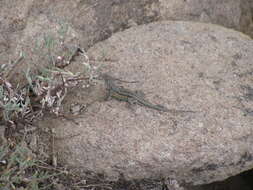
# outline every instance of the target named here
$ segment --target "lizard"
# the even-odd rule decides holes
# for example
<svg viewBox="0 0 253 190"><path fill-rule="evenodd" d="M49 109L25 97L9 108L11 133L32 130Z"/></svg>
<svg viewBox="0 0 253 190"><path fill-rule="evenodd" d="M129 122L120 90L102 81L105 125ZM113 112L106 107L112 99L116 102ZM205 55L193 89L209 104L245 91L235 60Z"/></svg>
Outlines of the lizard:
<svg viewBox="0 0 253 190"><path fill-rule="evenodd" d="M154 104L145 99L141 93L127 89L123 87L118 86L113 82L116 80L123 81L118 79L117 79L107 74L102 74L102 78L104 79L108 93L105 99L111 98L110 97L115 99L119 101L124 101L130 103L135 103L139 105L143 106L156 110L164 112L195 112L193 111L169 109L166 107L158 104Z"/></svg>

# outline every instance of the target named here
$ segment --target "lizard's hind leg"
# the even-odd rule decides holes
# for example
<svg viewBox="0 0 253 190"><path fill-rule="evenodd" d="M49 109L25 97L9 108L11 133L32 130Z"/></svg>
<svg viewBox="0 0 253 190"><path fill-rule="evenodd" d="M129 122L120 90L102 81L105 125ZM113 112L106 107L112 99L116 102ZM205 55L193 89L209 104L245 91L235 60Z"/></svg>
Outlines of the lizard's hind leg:
<svg viewBox="0 0 253 190"><path fill-rule="evenodd" d="M145 98L145 93L144 92L140 90L136 90L135 93L138 97L143 98Z"/></svg>

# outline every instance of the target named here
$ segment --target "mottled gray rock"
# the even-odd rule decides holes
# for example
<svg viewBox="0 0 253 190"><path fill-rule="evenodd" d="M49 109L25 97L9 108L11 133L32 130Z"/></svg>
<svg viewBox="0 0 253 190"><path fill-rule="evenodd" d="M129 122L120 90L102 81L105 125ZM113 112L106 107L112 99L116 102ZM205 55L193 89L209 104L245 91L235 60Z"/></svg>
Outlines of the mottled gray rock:
<svg viewBox="0 0 253 190"><path fill-rule="evenodd" d="M244 32L252 36L253 29L252 12L249 5L250 0L196 0L192 1L178 0L127 0L129 1L109 0L98 1L90 0L83 1L77 0L62 0L58 1L40 0L36 1L30 0L2 0L0 3L0 63L3 63L16 60L15 50L18 43L19 39L23 37L25 29L27 31L32 24L31 22L37 22L35 18L43 16L49 21L50 25L45 25L44 28L51 25L54 26L59 24L63 24L73 29L80 35L79 44L86 48L91 46L95 43L109 37L115 32L123 30L132 26L148 23L160 20L187 20L209 22L222 25L228 27ZM38 31L41 33L47 32L47 29Z"/></svg>
<svg viewBox="0 0 253 190"><path fill-rule="evenodd" d="M169 0L171 1L165 0L160 0L160 10L162 18L166 20L178 20L199 21L209 23L217 24L238 30L246 33L252 36L252 28L251 26L253 22L252 13L250 7L251 0Z"/></svg>
<svg viewBox="0 0 253 190"><path fill-rule="evenodd" d="M37 71L43 68L51 67L57 62L58 56L67 61L74 52L78 46L78 42L81 37L75 30L69 26L62 24L63 23L52 22L44 15L40 15L36 17L28 17L26 27L23 29L22 34L20 32L16 37L15 45L10 50L10 57L12 57L12 62L15 62L22 54L23 59L11 70L8 79L14 84L19 84L20 87L27 83L25 75L29 68L31 73L36 70Z"/></svg>
<svg viewBox="0 0 253 190"><path fill-rule="evenodd" d="M244 79L251 75L251 66L248 60L252 60L252 47L243 35L218 27L203 25L199 28L199 24L189 26L182 24L170 24L174 30L162 27L156 33L154 28L144 27L145 29L133 29L131 35L124 38L138 38L138 43L132 44L126 40L120 44L112 42L118 38L114 37L108 42L112 44L114 50L101 49L101 56L93 54L93 57L102 60L116 60L111 63L107 62L103 64L118 76L128 79L139 79L141 83L129 85L129 88L144 90L149 100L177 109L185 109L202 110L197 114L162 114L135 105L132 111L115 101L103 103L97 103L90 107L87 113L87 120L81 119L80 126L74 126L71 122L64 127L72 126L77 132L85 126L85 135L79 138L85 140L86 144L79 140L77 145L81 158L72 152L73 145L66 145L66 150L74 154L72 159L66 158L70 163L85 164L84 169L94 170L98 172L106 172L108 176L115 177L123 170L126 178L156 177L166 175L190 182L202 183L220 179L208 170L219 170L229 172L220 174L222 178L234 174L234 170L228 171L229 166L216 161L221 152L225 155L230 156L234 149L229 150L228 155L224 153L226 146L231 140L224 138L222 142L215 140L227 132L234 139L250 138L251 133L247 127L252 118L251 87L251 79ZM16 60L21 52L25 53L25 60L13 70L11 77L16 83L21 81L21 73L27 72L28 63L32 63L34 68L47 65L48 54L43 48L36 52L34 43L43 41L43 35L51 35L59 40L58 35L62 34L61 26L70 28L64 39L70 47L78 43L84 47L88 47L101 40L107 38L113 33L129 27L160 20L173 19L193 20L216 23L243 31L246 26L252 21L248 7L248 1L241 0L203 1L164 1L136 0L124 1L113 0L95 1L91 0L85 1L56 1L42 0L38 1L26 0L2 0L0 4L0 65ZM230 159L230 165L238 166L243 165L237 172L244 170L249 165L244 160L251 160L251 152L247 149L251 144L246 140L237 143L241 150L235 151L237 156ZM213 163L204 165L196 161L196 150L200 150L200 154L205 158L205 151L210 151L207 157L213 158ZM115 51L125 44L129 44L122 51L126 52L133 51L139 56L155 56L151 57L141 57L119 54ZM82 92L78 93L72 92L81 103L93 93ZM223 91L232 96L231 100L221 99ZM62 54L62 50L59 46L53 51L54 55ZM169 60L174 64L167 65L164 55L171 56ZM203 146L208 147L214 140L214 146L203 151ZM214 69L211 65L220 63L224 64ZM225 132L221 134L217 132L219 125ZM55 126L61 126L63 121L55 121ZM203 135L196 136L197 132L196 125ZM163 153L163 157L155 161L157 155ZM213 152L213 147L220 148L220 152ZM224 90L220 93L213 94L213 90ZM198 79L194 76L190 77L192 73L198 73ZM200 174L205 177L196 181ZM125 145L134 149L124 149ZM239 116L232 119L236 112ZM148 30L154 31L148 36ZM69 134L68 127L64 133ZM104 151L112 149L105 155ZM175 161L181 166L173 165ZM231 63L231 67L224 63ZM106 126L99 126L104 122ZM203 67L202 62L208 65ZM237 99L233 96L242 96ZM121 143L114 144L117 140ZM207 144L202 146L202 141ZM79 146L83 146L81 152ZM97 130L96 126L102 127ZM209 173L204 175L205 170ZM142 37L142 33L147 34ZM231 131L228 129L232 125ZM128 155L129 159L124 156Z"/></svg>
<svg viewBox="0 0 253 190"><path fill-rule="evenodd" d="M22 32L22 30L24 30L26 26L28 13L31 5L33 4L33 0L2 0L4 1L0 1L0 65L5 64L9 62L14 56L12 51L14 50L17 44L17 41L20 36L18 34Z"/></svg>
<svg viewBox="0 0 253 190"><path fill-rule="evenodd" d="M121 173L126 179L152 178L169 177L178 181L195 184L201 184L223 179L251 168L253 160L252 137L252 126L253 120L252 111L253 103L252 99L253 41L244 34L215 25L186 22L158 22L149 25L136 27L113 35L109 40L99 43L88 51L91 58L99 61L101 69L126 80L136 80L141 82L132 84L121 84L132 89L141 90L146 94L146 98L152 102L164 105L171 109L188 110L193 110L197 113L163 113L143 107L135 105L130 108L123 102L112 100L105 102L98 102L90 106L82 118L76 120L79 124L75 125L71 122L57 120L44 122L43 126L50 126L54 123L56 136L63 140L55 141L60 161L78 169L91 170L99 173L103 173L111 179L117 179ZM63 138L77 134L78 136L71 138Z"/></svg>
<svg viewBox="0 0 253 190"><path fill-rule="evenodd" d="M125 1L111 0L98 1L90 0L84 2L79 0L71 1L47 1L35 1L30 10L30 15L36 15L40 13L46 14L50 19L55 21L60 20L70 23L74 28L82 33L84 37L82 40L85 45L92 45L96 42L102 39L108 38L111 34L136 24L140 25L158 20L170 19L177 20L188 20L208 22L218 24L238 30L246 32L251 22L253 22L249 4L250 0L187 0L138 0L140 1L132 0Z"/></svg>

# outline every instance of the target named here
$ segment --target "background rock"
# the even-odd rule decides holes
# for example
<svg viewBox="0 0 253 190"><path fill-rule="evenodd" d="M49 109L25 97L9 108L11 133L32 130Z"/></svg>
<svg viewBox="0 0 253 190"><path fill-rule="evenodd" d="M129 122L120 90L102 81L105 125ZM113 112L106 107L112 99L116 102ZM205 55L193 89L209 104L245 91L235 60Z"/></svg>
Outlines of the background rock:
<svg viewBox="0 0 253 190"><path fill-rule="evenodd" d="M109 37L113 33L130 27L137 24L139 25L159 20L186 20L210 22L211 23L218 24L241 31L246 32L248 27L252 22L252 15L249 4L251 0L203 0L193 1L175 0L171 1L165 0L143 0L137 1L133 0L127 1L109 0L99 1L89 0L84 2L79 0L71 1L51 1L41 0L39 1L34 1L33 5L30 9L30 16L41 14L45 14L52 21L63 21L71 24L73 28L74 28L83 34L82 44L90 46L96 42Z"/></svg>
<svg viewBox="0 0 253 190"><path fill-rule="evenodd" d="M45 25L38 30L37 33L44 33L48 31L46 28L47 27L63 24L74 30L81 37L77 40L81 46L85 48L92 46L95 43L111 36L112 33L123 30L132 26L144 24L160 20L188 20L209 22L222 25L228 27L244 32L251 35L253 30L252 12L249 5L250 0L203 0L193 1L175 0L171 1L165 0L131 0L127 1L109 0L98 1L90 0L85 1L75 0L70 1L66 0L55 0L57 1L41 0L36 1L30 0L1 0L0 5L0 63L3 64L11 61L15 61L20 52L15 52L17 46L20 38L24 38L31 25L35 24L38 17L44 17L51 25ZM21 45L30 45L28 40L27 43Z"/></svg>
<svg viewBox="0 0 253 190"><path fill-rule="evenodd" d="M253 22L252 13L250 7L250 3L252 4L250 0L173 0L168 2L168 0L160 0L161 8L160 10L162 19L167 20L178 20L199 21L209 23L218 24L226 27L235 29L246 33L252 36L252 28L251 26Z"/></svg>
<svg viewBox="0 0 253 190"><path fill-rule="evenodd" d="M77 33L70 27L61 23L52 22L44 15L40 15L37 17L29 17L28 22L25 28L21 33L17 34L17 38L13 47L9 51L13 58L13 62L19 58L17 57L23 56L23 59L17 63L15 67L10 71L8 79L14 84L19 84L20 87L27 83L25 75L30 68L30 73L34 73L35 69L37 71L43 69L53 66L57 61L57 57L59 56L63 59L68 60L75 51L78 46L78 40L82 37Z"/></svg>
<svg viewBox="0 0 253 190"><path fill-rule="evenodd" d="M51 127L53 122L57 136L62 139L56 142L59 158L63 162L77 169L91 170L99 173L103 173L111 179L117 179L121 174L127 179L170 177L184 183L201 184L224 179L251 168L252 164L252 131L252 105L252 73L253 43L251 39L240 33L215 25L185 22L158 22L149 25L136 27L114 35L110 39L98 44L89 50L90 57L100 61L101 69L117 77L127 80L137 80L141 82L134 84L123 84L134 90L142 90L147 96L146 98L152 102L164 105L171 109L186 110L193 110L197 113L163 113L136 105L129 109L124 102L110 101L93 103L81 119L76 120L79 124L75 125L71 122L53 121L49 120L42 123L43 126ZM71 139L67 137L79 134Z"/></svg>
<svg viewBox="0 0 253 190"><path fill-rule="evenodd" d="M14 56L11 51L13 51L17 45L17 41L20 36L17 34L19 34L25 29L28 17L28 15L30 8L33 3L33 0L5 0L0 2L0 64L4 64L9 62Z"/></svg>

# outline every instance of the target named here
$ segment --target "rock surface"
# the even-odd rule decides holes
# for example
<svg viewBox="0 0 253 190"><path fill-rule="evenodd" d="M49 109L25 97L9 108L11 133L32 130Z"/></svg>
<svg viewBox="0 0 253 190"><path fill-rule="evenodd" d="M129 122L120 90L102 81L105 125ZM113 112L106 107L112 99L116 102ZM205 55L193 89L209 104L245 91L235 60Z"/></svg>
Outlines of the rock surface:
<svg viewBox="0 0 253 190"><path fill-rule="evenodd" d="M201 0L195 1L174 0L170 1L166 0L131 0L127 1L109 0L98 1L90 0L83 1L77 0L63 0L59 1L39 0L35 1L31 0L1 0L0 5L0 63L3 64L10 61L14 61L20 52L15 52L17 46L20 38L24 38L25 32L29 30L31 25L38 23L37 18L45 17L50 25L41 26L38 32L42 33L48 32L47 26L54 26L59 24L63 24L71 28L80 35L79 42L81 46L86 48L91 46L95 43L109 37L113 33L134 26L161 20L188 20L209 22L218 24L236 29L251 35L253 30L252 12L249 5L250 0ZM25 45L30 45L29 39Z"/></svg>
<svg viewBox="0 0 253 190"><path fill-rule="evenodd" d="M110 70L115 76L131 80L139 80L141 83L128 85L129 88L143 90L150 101L168 106L177 109L188 109L201 111L195 114L183 114L161 113L141 107L135 106L131 109L125 107L124 103L113 101L97 103L90 107L85 115L85 119L80 119L80 125L75 125L71 122L62 127L62 121L55 121L55 125L59 128L58 135L65 137L73 132L82 133L81 137L65 140L71 144L61 144L68 148L59 149L63 160L73 166L86 165L82 168L104 173L111 177L116 179L121 171L127 179L136 178L166 176L175 177L182 181L197 183L204 183L224 178L244 170L248 167L252 158L252 151L249 150L251 133L249 126L252 121L252 64L248 63L252 60L252 42L241 34L212 25L170 23L146 26L118 34L105 43L90 51L91 57L98 60L114 60L114 62L104 62L105 70ZM252 4L251 0L194 1L138 0L123 1L113 0L95 1L91 0L85 1L76 0L72 1L24 0L2 0L0 4L0 65L16 60L22 51L26 58L12 71L13 81L18 82L22 81L22 76L18 73L27 71L28 63L33 63L32 67L48 64L48 53L46 49L36 51L34 43L44 41L43 34L51 35L59 40L64 35L65 44L70 45L67 50L71 50L72 45L80 45L88 48L98 41L108 38L113 33L134 26L160 20L191 20L216 23L252 34ZM72 92L69 103L79 102L91 102L102 98L99 88L86 92L80 90ZM66 54L66 47L55 46L53 56ZM65 157L64 151L73 154L71 158ZM43 123L51 126L51 120ZM225 162L225 156L229 159L230 163ZM63 33L66 27L69 29L67 33ZM200 174L205 177L198 180ZM248 3L251 3L251 12L249 8ZM62 135L60 129L65 129ZM168 65L168 60L173 63ZM200 155L195 155L198 150ZM231 156L233 152L237 156ZM170 31L169 27L175 28Z"/></svg>
<svg viewBox="0 0 253 190"><path fill-rule="evenodd" d="M251 25L253 24L253 18L252 12L250 8L250 2L252 5L252 0L172 0L168 2L168 0L160 0L160 7L161 17L166 20L176 20L195 21L199 21L209 23L218 24L226 27L235 29L246 33L252 36L252 29Z"/></svg>
<svg viewBox="0 0 253 190"><path fill-rule="evenodd" d="M141 82L132 84L121 84L133 90L141 90L146 94L146 98L152 102L162 104L171 109L196 111L196 113L163 113L136 105L129 108L125 103L112 100L104 102L97 102L90 106L82 118L75 121L79 123L75 125L71 122L56 120L43 121L43 126L50 126L54 123L56 136L63 140L56 141L59 158L62 162L77 169L90 170L104 174L111 179L117 179L121 174L127 179L154 178L169 177L185 183L202 184L224 179L251 168L253 160L252 137L253 133L252 126L253 121L252 78L253 41L245 35L216 25L185 22L159 22L151 24L132 28L126 31L115 34L109 40L99 43L88 51L92 59L98 60L102 70L111 73L113 76L127 80L136 80ZM78 136L66 138L77 134Z"/></svg>
<svg viewBox="0 0 253 190"><path fill-rule="evenodd" d="M12 62L14 62L19 59L20 56L23 56L23 59L15 65L14 69L11 70L8 79L10 81L14 84L19 84L20 87L27 83L25 75L29 69L31 74L43 68L51 67L56 63L59 56L63 59L67 61L76 49L78 46L78 42L81 37L73 28L69 27L60 23L52 22L44 15L40 15L38 16L29 18L25 28L22 32L22 34L17 35L17 40L16 38L15 45L9 51ZM8 63L7 61L2 63Z"/></svg>

